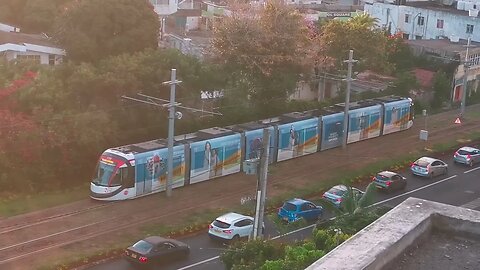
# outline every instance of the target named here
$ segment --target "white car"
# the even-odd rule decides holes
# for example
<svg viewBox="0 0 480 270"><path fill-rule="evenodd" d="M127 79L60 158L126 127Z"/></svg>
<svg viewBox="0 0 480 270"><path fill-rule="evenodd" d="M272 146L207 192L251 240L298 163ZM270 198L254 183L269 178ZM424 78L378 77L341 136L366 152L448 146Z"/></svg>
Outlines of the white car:
<svg viewBox="0 0 480 270"><path fill-rule="evenodd" d="M218 238L228 240L237 240L244 237L249 237L253 229L254 219L251 217L236 213L231 212L223 215L219 217L210 224L208 233L210 237L214 238Z"/></svg>

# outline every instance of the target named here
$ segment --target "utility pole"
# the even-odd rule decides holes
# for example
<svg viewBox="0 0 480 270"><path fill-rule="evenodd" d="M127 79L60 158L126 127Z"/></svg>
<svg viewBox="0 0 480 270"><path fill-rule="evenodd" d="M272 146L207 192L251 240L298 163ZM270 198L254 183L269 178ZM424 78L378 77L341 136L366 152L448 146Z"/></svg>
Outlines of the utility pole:
<svg viewBox="0 0 480 270"><path fill-rule="evenodd" d="M469 56L469 48L474 46L471 46L471 38L469 37L467 42L465 60L463 64L464 70L463 87L462 92L460 112L460 118L463 118L464 116L466 104L467 87L468 81L468 73L470 65Z"/></svg>
<svg viewBox="0 0 480 270"><path fill-rule="evenodd" d="M176 69L171 69L171 80L163 83L164 84L170 84L170 101L168 107L169 114L168 119L169 119L168 124L168 149L167 168L167 172L166 193L167 197L170 197L172 192L173 178L173 154L174 134L175 112L175 100L176 84L182 82L176 80Z"/></svg>
<svg viewBox="0 0 480 270"><path fill-rule="evenodd" d="M345 103L344 112L343 138L342 146L343 147L341 148L346 149L348 137L348 116L350 99L350 95L351 83L354 79L352 79L352 69L353 63L359 62L357 61L359 60L354 60L353 57L353 50L349 50L349 59L344 61L342 61L348 63L348 71L346 80L347 84Z"/></svg>
<svg viewBox="0 0 480 270"><path fill-rule="evenodd" d="M183 106L175 101L176 89L176 85L183 81L176 80L176 69L171 69L171 80L161 83L165 85L170 85L170 99L166 100L150 96L143 94L139 93L137 94L147 100L143 100L126 96L122 96L122 98L160 107L167 108L169 112L168 120L168 149L167 166L167 170L166 193L167 197L170 197L172 193L173 179L173 156L174 134L174 130L175 118L180 119L182 118L182 113L175 111L176 107L188 110L194 112L202 112L208 113L214 115L222 115L221 113L206 111L199 109Z"/></svg>
<svg viewBox="0 0 480 270"><path fill-rule="evenodd" d="M256 208L254 221L253 236L253 240L263 237L263 226L265 203L266 198L267 180L268 169L269 161L270 131L267 127L263 131L262 149L260 161L260 168L258 176L257 193Z"/></svg>

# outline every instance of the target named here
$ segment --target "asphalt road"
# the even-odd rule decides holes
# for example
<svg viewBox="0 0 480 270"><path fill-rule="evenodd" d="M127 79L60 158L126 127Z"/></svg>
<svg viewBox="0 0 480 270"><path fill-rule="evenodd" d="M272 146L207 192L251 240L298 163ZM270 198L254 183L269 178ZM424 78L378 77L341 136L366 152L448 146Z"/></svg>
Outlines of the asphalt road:
<svg viewBox="0 0 480 270"><path fill-rule="evenodd" d="M394 192L389 194L377 191L375 204L384 204L392 207L402 202L409 197L415 197L458 206L462 206L470 203L469 208L480 208L480 200L475 200L480 197L480 166L476 166L472 168L460 165L453 164L452 158L448 157L443 160L449 164L449 168L448 175L435 177L434 179L415 177L408 171L401 173L407 178L408 184L406 190ZM217 256L227 247L219 243L212 242L206 233L181 240L191 246L191 252L189 258L183 261L166 265L161 269L174 270L172 269L217 270L226 269ZM284 241L291 241L304 239L310 235L313 225L306 228L295 231L279 238L279 234L275 229L271 221L266 220L266 234L272 238ZM124 259L117 259L87 269L91 270L134 270Z"/></svg>

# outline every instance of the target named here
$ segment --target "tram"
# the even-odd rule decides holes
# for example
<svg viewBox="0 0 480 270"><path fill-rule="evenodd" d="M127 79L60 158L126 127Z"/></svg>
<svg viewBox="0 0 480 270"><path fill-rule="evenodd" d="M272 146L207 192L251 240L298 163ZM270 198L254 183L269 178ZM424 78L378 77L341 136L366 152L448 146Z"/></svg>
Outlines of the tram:
<svg viewBox="0 0 480 270"><path fill-rule="evenodd" d="M259 157L262 144L263 129L270 128L270 150L269 163L275 163L334 148L342 145L345 103L340 103L323 109L288 113L278 117L223 127L214 127L183 135L175 136L173 152L173 179L172 188L177 188L240 172L244 160ZM113 201L131 199L166 190L166 180L168 147L166 138L111 148L104 151L98 161L94 177L90 186L90 197L96 200ZM381 136L408 129L413 125L414 115L412 99L395 96L378 98L349 103L347 143L352 143Z"/></svg>

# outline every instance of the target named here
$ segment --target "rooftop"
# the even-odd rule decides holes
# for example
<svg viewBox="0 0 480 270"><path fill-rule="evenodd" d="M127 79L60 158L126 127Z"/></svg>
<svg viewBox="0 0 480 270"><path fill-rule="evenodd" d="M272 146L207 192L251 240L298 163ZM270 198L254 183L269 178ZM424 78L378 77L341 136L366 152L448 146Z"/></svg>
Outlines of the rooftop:
<svg viewBox="0 0 480 270"><path fill-rule="evenodd" d="M467 11L462 10L458 10L455 5L450 6L444 5L438 2L432 1L408 1L403 5L418 8L422 8L431 10L438 11L446 12L459 15L468 16L469 16L469 12Z"/></svg>
<svg viewBox="0 0 480 270"><path fill-rule="evenodd" d="M465 208L414 198L409 198L380 218L356 234L307 268L307 270L334 269L341 270L380 269L384 270L391 269L397 270L404 269L480 269L479 253L480 241L480 212Z"/></svg>
<svg viewBox="0 0 480 270"><path fill-rule="evenodd" d="M9 43L14 44L25 44L25 43L43 46L52 47L56 48L57 46L45 36L36 34L29 34L13 32L6 32L0 31L0 45Z"/></svg>

